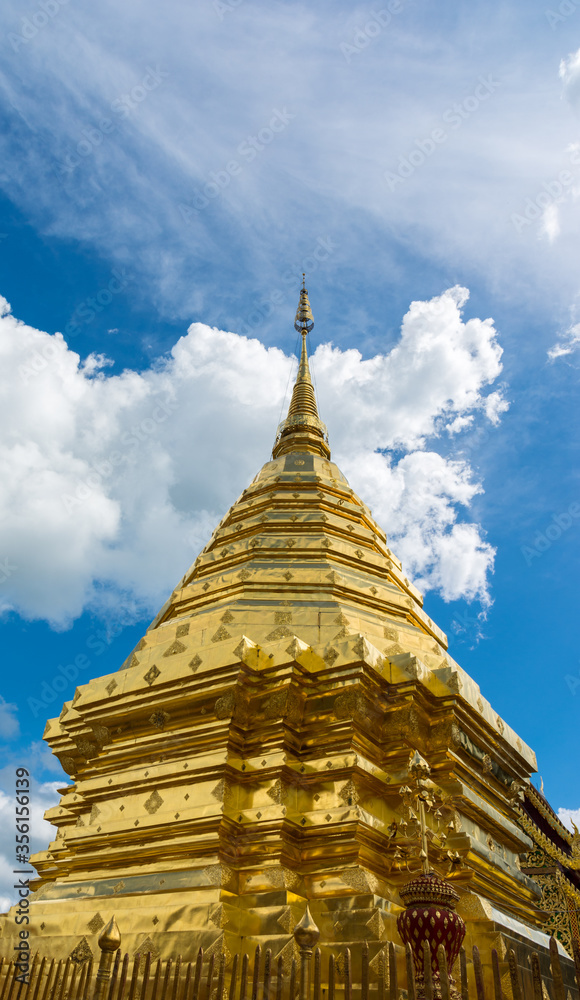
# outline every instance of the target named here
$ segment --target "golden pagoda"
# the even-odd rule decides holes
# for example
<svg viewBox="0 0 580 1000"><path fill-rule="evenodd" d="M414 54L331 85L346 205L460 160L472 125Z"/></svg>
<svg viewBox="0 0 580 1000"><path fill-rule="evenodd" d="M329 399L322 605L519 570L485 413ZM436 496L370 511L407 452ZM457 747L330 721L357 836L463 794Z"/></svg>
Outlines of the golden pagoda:
<svg viewBox="0 0 580 1000"><path fill-rule="evenodd" d="M287 417L279 427L271 457L230 509L120 670L81 685L43 734L71 780L46 818L57 827L56 839L32 860L38 872L30 909L34 946L58 958L98 956L97 937L114 912L127 952L166 957L224 950L227 957L261 944L290 963L295 947L292 931L308 903L325 948L348 945L369 941L370 966L386 940L397 941L396 920L403 907L398 891L421 866L421 850L460 894L457 910L467 924L466 944L510 939L542 946L545 914L539 907L540 888L520 867L519 857L535 847L519 821L520 802L536 764L534 753L497 714L475 683L448 654L446 637L423 609L422 598L387 545L387 536L331 459L326 427L320 419L309 368L306 337L314 324L307 292L303 286L295 324L302 337L301 357ZM422 838L412 776L418 759L425 791ZM10 951L15 928L11 914L3 918L0 953Z"/></svg>

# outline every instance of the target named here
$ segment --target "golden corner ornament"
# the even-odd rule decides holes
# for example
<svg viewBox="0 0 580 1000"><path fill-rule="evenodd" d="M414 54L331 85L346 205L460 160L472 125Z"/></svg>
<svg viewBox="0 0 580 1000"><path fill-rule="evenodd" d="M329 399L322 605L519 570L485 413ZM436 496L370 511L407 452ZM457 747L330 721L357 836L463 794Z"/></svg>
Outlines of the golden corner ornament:
<svg viewBox="0 0 580 1000"><path fill-rule="evenodd" d="M314 321L304 281L294 327L302 334L301 357L287 417L278 429L272 455L227 513L128 658L116 672L81 685L43 735L71 780L45 818L57 828L56 840L32 859L37 871L29 908L32 950L75 962L98 956L97 939L114 912L127 951L161 957L223 951L227 958L260 944L289 964L295 952L292 931L308 906L319 929L322 950L368 940L371 964L386 940L397 941L396 920L404 908L398 891L419 871L445 877L459 897L457 912L466 925L466 948L495 936L542 945L549 914L542 905L542 888L519 860L536 850L566 871L567 850L563 828L542 796L561 856L557 862L535 840L537 802L528 780L537 767L534 753L494 711L475 682L448 654L446 637L423 609L423 599L388 546L385 533L332 460L326 427L320 419L309 369L307 338ZM0 954L11 956L17 930L12 911L0 918Z"/></svg>

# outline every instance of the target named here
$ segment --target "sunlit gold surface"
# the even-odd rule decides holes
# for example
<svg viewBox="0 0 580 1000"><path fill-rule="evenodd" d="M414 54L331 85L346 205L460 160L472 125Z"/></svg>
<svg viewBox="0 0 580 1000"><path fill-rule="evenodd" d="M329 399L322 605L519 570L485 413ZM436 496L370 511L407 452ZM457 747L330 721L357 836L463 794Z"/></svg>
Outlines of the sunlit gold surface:
<svg viewBox="0 0 580 1000"><path fill-rule="evenodd" d="M120 671L82 685L44 734L71 779L58 805L46 814L59 830L54 842L33 860L39 872L31 926L38 946L64 958L85 938L94 955L99 931L115 912L125 948L168 955L224 946L230 954L261 942L290 959L295 951L290 932L308 902L324 943L397 940L395 921L413 842L399 826L410 749L427 759L441 803L437 830L445 830L446 850L459 853L469 867L452 876L466 906L481 898L533 925L541 925L536 885L518 869L517 856L532 843L518 825L509 783L535 771L535 755L495 713L473 680L448 656L446 637L423 610L421 597L390 550L384 533L331 460L310 383L305 340L290 413L278 437L273 456L231 508ZM429 859L445 871L446 855L428 814ZM0 945L9 950L15 927L7 916ZM480 916L472 926L488 934L490 922Z"/></svg>

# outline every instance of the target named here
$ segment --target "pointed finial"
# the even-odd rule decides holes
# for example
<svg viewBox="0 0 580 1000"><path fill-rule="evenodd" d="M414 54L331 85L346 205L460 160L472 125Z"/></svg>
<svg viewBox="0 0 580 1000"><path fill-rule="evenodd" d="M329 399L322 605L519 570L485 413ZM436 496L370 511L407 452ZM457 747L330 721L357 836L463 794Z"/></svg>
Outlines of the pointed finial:
<svg viewBox="0 0 580 1000"><path fill-rule="evenodd" d="M320 936L320 932L311 915L308 904L307 906L304 915L294 929L293 934L295 940L300 948L312 949L317 943Z"/></svg>
<svg viewBox="0 0 580 1000"><path fill-rule="evenodd" d="M101 951L93 996L93 1000L104 1000L108 994L111 975L110 971L114 953L119 949L121 942L121 936L114 915L109 922L104 928L98 940L98 944Z"/></svg>
<svg viewBox="0 0 580 1000"><path fill-rule="evenodd" d="M114 952L120 947L121 941L121 935L114 915L101 933L98 940L98 944L101 950L107 952Z"/></svg>

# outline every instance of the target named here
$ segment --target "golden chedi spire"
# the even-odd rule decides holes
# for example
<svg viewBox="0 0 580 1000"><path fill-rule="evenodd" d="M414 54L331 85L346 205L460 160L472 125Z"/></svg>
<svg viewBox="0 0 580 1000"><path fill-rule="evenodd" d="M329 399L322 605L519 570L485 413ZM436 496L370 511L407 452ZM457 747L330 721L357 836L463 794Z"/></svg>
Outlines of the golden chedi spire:
<svg viewBox="0 0 580 1000"><path fill-rule="evenodd" d="M327 428L319 418L315 394L310 373L306 341L314 325L313 317L303 274L303 284L295 320L295 329L302 335L302 347L298 371L286 420L279 427L273 453L273 458L292 452L308 452L320 455L326 458L330 458L330 451L327 441Z"/></svg>
<svg viewBox="0 0 580 1000"><path fill-rule="evenodd" d="M516 858L532 848L512 806L514 780L525 783L536 768L535 756L482 697L478 685L448 656L446 637L423 609L421 596L388 546L386 535L330 456L309 372L306 342L314 320L304 286L295 321L302 338L301 358L288 414L280 429L272 459L266 462L232 505L125 662L115 672L81 683L58 716L47 723L45 739L71 779L46 817L59 831L50 846L31 859L38 873L29 907L31 948L58 960L99 954L98 934L114 911L127 952L189 955L202 945L205 956L268 947L288 977L295 950L290 928L308 900L325 948L338 933L342 948L369 937L373 963L386 938L395 941L400 888L409 880L409 859L419 823L401 804L413 775L408 773L410 748L431 768L429 788L442 808L427 809L423 843L435 870L459 852L468 867L452 874L462 884L473 919L468 926L468 946L499 930L502 912L533 927L542 927L538 890ZM17 932L15 909L0 918L0 955L13 958ZM299 946L310 947L316 932L307 915L299 930Z"/></svg>

